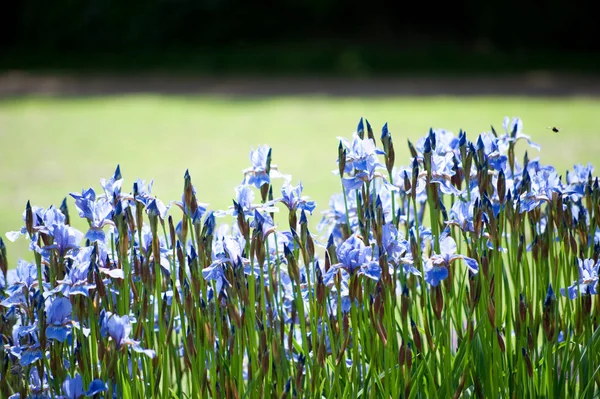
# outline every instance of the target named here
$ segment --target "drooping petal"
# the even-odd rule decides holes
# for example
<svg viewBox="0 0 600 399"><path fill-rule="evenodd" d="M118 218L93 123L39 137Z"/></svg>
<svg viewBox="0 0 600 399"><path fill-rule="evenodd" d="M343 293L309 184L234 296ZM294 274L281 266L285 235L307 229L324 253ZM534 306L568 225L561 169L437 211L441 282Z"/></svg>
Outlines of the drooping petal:
<svg viewBox="0 0 600 399"><path fill-rule="evenodd" d="M35 347L33 348L29 348L22 353L21 356L20 361L19 361L22 366L26 367L30 365L43 358L43 354L40 348L39 347Z"/></svg>
<svg viewBox="0 0 600 399"><path fill-rule="evenodd" d="M367 277L376 281L380 280L381 272L381 268L378 262L372 261L366 265L361 268L359 274L363 274Z"/></svg>
<svg viewBox="0 0 600 399"><path fill-rule="evenodd" d="M443 255L453 255L456 253L457 247L455 240L450 236L446 236L441 238L439 243L440 245L440 250Z"/></svg>
<svg viewBox="0 0 600 399"><path fill-rule="evenodd" d="M102 392L106 391L107 389L105 382L100 379L94 379L90 384L87 391L85 393L86 396L91 397Z"/></svg>
<svg viewBox="0 0 600 399"><path fill-rule="evenodd" d="M67 399L78 399L85 394L83 387L83 382L82 377L77 373L74 378L67 378L63 383L62 387L63 393Z"/></svg>
<svg viewBox="0 0 600 399"><path fill-rule="evenodd" d="M448 269L443 266L433 266L425 271L425 281L433 287L437 287L441 281L448 277Z"/></svg>
<svg viewBox="0 0 600 399"><path fill-rule="evenodd" d="M464 256L460 256L462 257L462 259L470 270L471 272L475 274L478 273L478 263L475 259Z"/></svg>
<svg viewBox="0 0 600 399"><path fill-rule="evenodd" d="M70 332L70 328L66 326L48 326L46 329L46 336L48 339L52 339L56 340L60 342L64 342L67 338Z"/></svg>

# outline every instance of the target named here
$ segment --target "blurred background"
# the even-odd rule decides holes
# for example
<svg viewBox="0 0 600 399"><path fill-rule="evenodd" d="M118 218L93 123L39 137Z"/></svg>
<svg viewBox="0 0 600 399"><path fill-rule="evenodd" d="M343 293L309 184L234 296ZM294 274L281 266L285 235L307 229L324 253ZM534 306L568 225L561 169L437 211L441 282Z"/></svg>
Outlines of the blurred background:
<svg viewBox="0 0 600 399"><path fill-rule="evenodd" d="M521 116L525 130L543 149L529 153L563 172L577 163L595 162L600 144L600 33L591 2L579 0L567 2L467 1L436 4L416 2L405 9L388 1L292 0L253 2L233 0L56 1L22 0L3 4L0 9L0 233L19 229L26 200L43 207L58 205L68 193L90 187L100 190L99 178L109 178L119 163L129 192L135 179L156 180L154 190L165 202L180 199L185 169L189 169L200 199L215 209L227 208L247 166L249 150L265 143L273 147L273 163L304 185L304 193L317 201L318 207L310 223L316 224L331 195L339 190L339 180L330 172L336 168L338 136L350 137L360 117L367 117L377 132L387 121L396 147L396 165L408 164L407 138L414 142L432 127L458 132L461 127L472 139L492 125L501 132L503 116ZM7 244L12 264L20 257L30 258L24 242ZM72 216L77 214L69 197ZM75 226L86 229L79 220Z"/></svg>

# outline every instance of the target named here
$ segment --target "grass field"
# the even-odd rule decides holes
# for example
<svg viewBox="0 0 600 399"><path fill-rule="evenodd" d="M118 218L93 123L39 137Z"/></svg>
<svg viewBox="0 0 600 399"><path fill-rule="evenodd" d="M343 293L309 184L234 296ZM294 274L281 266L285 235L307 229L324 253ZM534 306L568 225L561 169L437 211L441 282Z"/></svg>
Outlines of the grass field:
<svg viewBox="0 0 600 399"><path fill-rule="evenodd" d="M304 185L304 193L317 201L317 215L326 208L329 196L339 190L339 182L331 172L336 167L338 136L350 137L360 116L366 116L378 132L383 122L388 122L396 148L396 159L409 161L405 139L417 140L431 127L457 131L461 128L472 138L492 125L501 130L503 116L520 116L524 122L524 132L542 146L541 160L563 170L577 163L595 162L597 152L600 147L600 99L546 99L474 97L462 98L331 98L287 97L267 99L231 99L211 97L132 96L67 99L35 98L0 101L0 232L18 229L22 225L21 216L27 200L38 206L58 205L68 193L90 187L100 189L99 178L111 176L116 165L120 163L127 192L136 178L155 179L154 191L164 202L180 199L185 169L189 169L200 200L209 203L212 209L221 209L230 205L235 186L242 181L241 170L249 165L248 154L252 147L268 143L273 149L273 161L283 172L292 174L294 185L299 179ZM27 256L25 241L7 244L11 265L20 257ZM558 126L562 131L554 135L547 126ZM75 209L70 200L72 216L76 218ZM79 219L76 226L83 229Z"/></svg>

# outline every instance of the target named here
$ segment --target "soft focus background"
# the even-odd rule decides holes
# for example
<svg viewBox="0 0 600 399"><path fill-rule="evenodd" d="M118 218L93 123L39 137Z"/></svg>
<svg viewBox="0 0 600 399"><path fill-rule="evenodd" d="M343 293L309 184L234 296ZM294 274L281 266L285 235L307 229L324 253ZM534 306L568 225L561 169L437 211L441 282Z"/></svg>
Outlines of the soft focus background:
<svg viewBox="0 0 600 399"><path fill-rule="evenodd" d="M501 132L503 116L521 116L525 130L543 149L529 154L564 171L576 163L594 163L600 143L599 29L589 2L548 3L543 9L514 1L448 3L433 9L429 3L412 4L413 11L394 12L385 1L343 2L337 0L268 2L161 0L122 2L58 0L49 5L38 0L24 0L3 5L0 14L0 233L19 229L27 200L38 206L58 205L68 193L90 187L100 189L99 178L109 178L120 163L127 192L136 178L155 179L154 191L164 202L180 199L185 169L189 169L200 199L215 209L227 208L249 162L249 150L265 143L273 147L273 163L304 185L304 193L319 202L311 225L315 225L331 194L339 191L339 182L331 172L336 167L338 136L350 137L361 115L369 119L377 134L387 121L396 147L396 164L408 164L407 138L414 142L432 127L466 131L471 138L493 126ZM25 241L7 244L10 262L27 255ZM76 210L68 197L72 218L76 219ZM556 125L559 134L547 129Z"/></svg>

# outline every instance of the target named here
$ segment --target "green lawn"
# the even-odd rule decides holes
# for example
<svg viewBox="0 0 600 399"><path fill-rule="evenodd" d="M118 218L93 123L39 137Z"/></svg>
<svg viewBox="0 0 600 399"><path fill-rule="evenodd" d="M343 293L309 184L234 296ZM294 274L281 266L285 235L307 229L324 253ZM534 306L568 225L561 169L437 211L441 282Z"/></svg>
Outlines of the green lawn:
<svg viewBox="0 0 600 399"><path fill-rule="evenodd" d="M251 147L268 143L273 149L273 161L282 171L293 175L293 182L303 181L305 194L318 201L317 213L326 208L330 194L339 190L339 182L331 172L336 167L338 136L350 137L360 116L366 116L377 131L387 120L395 142L397 166L408 162L406 139L415 141L432 127L457 131L461 127L472 138L492 125L501 130L503 116L520 116L524 122L524 131L542 146L541 160L563 170L577 163L593 162L600 145L600 126L596 123L600 112L600 99L543 99L472 97L464 98L360 98L290 97L250 100L207 97L141 96L116 97L55 99L45 98L0 101L0 232L17 229L22 225L21 215L27 201L40 206L58 205L69 192L89 187L100 188L99 178L111 176L117 163L121 165L127 192L136 178L155 179L154 192L165 201L180 199L184 172L189 168L200 201L210 203L213 209L229 206L235 187L242 179L241 170L249 165L248 155ZM19 257L27 256L25 241L18 244L7 243L11 264ZM551 125L561 127L561 133L555 134L546 128ZM71 215L77 216L71 200Z"/></svg>

